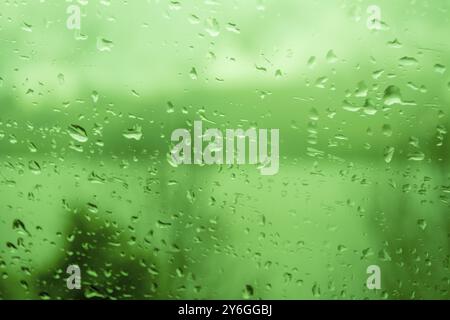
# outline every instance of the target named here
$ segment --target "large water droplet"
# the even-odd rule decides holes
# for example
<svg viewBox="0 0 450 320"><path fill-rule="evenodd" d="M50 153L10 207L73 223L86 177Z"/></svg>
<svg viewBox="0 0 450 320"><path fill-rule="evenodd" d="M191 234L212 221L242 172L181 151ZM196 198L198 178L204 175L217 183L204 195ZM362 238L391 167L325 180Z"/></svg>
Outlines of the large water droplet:
<svg viewBox="0 0 450 320"><path fill-rule="evenodd" d="M74 124L73 123L70 127L69 125L68 131L69 135L75 140L82 143L88 141L88 138L86 130L82 127L78 125Z"/></svg>

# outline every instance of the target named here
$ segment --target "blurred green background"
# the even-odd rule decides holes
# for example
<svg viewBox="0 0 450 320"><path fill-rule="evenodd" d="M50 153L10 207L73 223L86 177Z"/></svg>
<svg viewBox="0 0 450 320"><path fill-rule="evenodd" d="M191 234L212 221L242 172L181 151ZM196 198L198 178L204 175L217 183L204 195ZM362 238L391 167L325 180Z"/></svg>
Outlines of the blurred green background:
<svg viewBox="0 0 450 320"><path fill-rule="evenodd" d="M450 4L447 0L375 1L214 0L194 1L137 0L63 1L0 1L0 299L16 299L449 299L450 177L449 111L450 103ZM255 166L172 166L167 159L173 129L191 127L194 120L204 120L204 126L221 128L280 128L280 174L262 177ZM68 290L66 268L73 263L81 266L82 290ZM67 8L73 3L81 8L81 31L66 28ZM381 266L381 290L367 290L367 266ZM379 6L381 22L372 20L369 5Z"/></svg>

